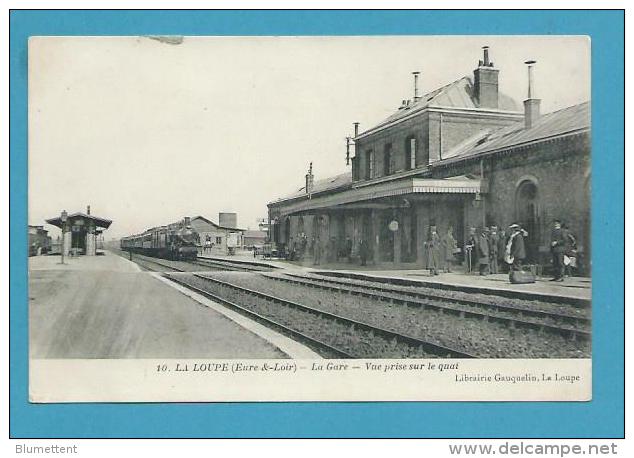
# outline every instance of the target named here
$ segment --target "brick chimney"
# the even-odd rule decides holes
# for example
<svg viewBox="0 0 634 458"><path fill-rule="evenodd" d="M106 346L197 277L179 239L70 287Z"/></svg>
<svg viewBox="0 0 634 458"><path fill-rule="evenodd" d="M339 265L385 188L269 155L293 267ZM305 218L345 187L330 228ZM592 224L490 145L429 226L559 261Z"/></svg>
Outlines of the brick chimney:
<svg viewBox="0 0 634 458"><path fill-rule="evenodd" d="M524 102L524 107L525 129L531 129L540 116L540 108L541 100L535 97L535 91L533 77L533 67L536 62L537 61L531 60L524 62L528 67L528 96Z"/></svg>
<svg viewBox="0 0 634 458"><path fill-rule="evenodd" d="M479 108L487 108L496 109L499 107L498 102L498 82L499 70L494 68L489 58L489 46L483 46L483 60L479 61L478 67L474 72L474 84L475 96L478 102Z"/></svg>

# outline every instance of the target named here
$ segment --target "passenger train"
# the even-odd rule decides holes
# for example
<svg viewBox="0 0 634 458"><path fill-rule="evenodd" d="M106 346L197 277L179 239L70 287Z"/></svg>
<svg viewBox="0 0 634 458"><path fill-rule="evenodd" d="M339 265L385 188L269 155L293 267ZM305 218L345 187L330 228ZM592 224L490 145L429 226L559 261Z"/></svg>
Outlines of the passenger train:
<svg viewBox="0 0 634 458"><path fill-rule="evenodd" d="M155 227L147 230L141 234L128 236L121 239L120 246L122 250L157 257L175 260L187 260L196 259L200 245L199 236L197 232L191 228L190 218L186 217L181 221L164 226Z"/></svg>

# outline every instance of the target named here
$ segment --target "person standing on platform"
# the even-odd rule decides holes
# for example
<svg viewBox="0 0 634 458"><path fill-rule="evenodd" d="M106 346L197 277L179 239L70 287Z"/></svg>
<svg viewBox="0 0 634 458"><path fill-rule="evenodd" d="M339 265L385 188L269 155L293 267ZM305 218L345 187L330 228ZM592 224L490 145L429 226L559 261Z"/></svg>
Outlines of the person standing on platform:
<svg viewBox="0 0 634 458"><path fill-rule="evenodd" d="M477 250L479 270L479 274L482 276L488 275L489 271L490 254L489 245L488 234L488 230L486 227L481 230L477 245Z"/></svg>
<svg viewBox="0 0 634 458"><path fill-rule="evenodd" d="M430 226L427 241L425 245L427 253L427 268L432 276L438 275L438 272L440 264L440 247L441 241L436 229L435 225Z"/></svg>
<svg viewBox="0 0 634 458"><path fill-rule="evenodd" d="M465 242L465 258L467 270L468 274L469 273L473 272L475 268L475 261L477 242L476 233L476 229L473 227L469 227L469 234L467 239Z"/></svg>
<svg viewBox="0 0 634 458"><path fill-rule="evenodd" d="M361 264L361 266L366 266L369 253L368 245L365 239L362 238L359 243L359 253Z"/></svg>
<svg viewBox="0 0 634 458"><path fill-rule="evenodd" d="M569 228L566 223L562 223L562 228L564 235L565 243L565 255L569 260L564 259L565 269L565 276L572 277L573 269L577 269L577 242L575 236Z"/></svg>
<svg viewBox="0 0 634 458"><path fill-rule="evenodd" d="M347 236L345 244L345 254L348 263L351 263L352 253L353 243L351 238Z"/></svg>
<svg viewBox="0 0 634 458"><path fill-rule="evenodd" d="M522 263L526 256L523 231L519 225L515 223L509 226L509 232L510 234L507 241L505 249L505 260L508 265L509 263L509 277L513 271L522 271Z"/></svg>
<svg viewBox="0 0 634 458"><path fill-rule="evenodd" d="M451 272L452 264L454 260L454 254L457 248L457 242L453 235L453 228L450 226L442 241L443 252L444 256L443 257L446 265L445 268L446 272Z"/></svg>
<svg viewBox="0 0 634 458"><path fill-rule="evenodd" d="M499 236L497 226L491 226L489 235L490 271L491 274L499 274L498 260L499 252L498 254L499 244Z"/></svg>
<svg viewBox="0 0 634 458"><path fill-rule="evenodd" d="M566 251L566 238L560 222L558 219L553 222L553 228L551 232L551 250L553 262L553 278L549 281L564 281L565 268L564 259L564 255Z"/></svg>
<svg viewBox="0 0 634 458"><path fill-rule="evenodd" d="M510 233L511 232L501 229L498 235L498 267L500 271L504 270L504 266L509 266L505 262L505 255L506 247Z"/></svg>

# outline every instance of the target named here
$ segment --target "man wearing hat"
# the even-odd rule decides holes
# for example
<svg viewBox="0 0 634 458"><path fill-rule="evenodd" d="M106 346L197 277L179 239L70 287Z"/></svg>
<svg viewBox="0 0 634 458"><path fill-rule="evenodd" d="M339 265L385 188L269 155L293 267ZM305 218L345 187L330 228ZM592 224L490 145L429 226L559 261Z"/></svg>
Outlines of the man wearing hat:
<svg viewBox="0 0 634 458"><path fill-rule="evenodd" d="M478 260L479 266L479 274L482 276L488 275L489 271L490 255L490 251L488 235L488 228L485 227L481 230L477 245Z"/></svg>
<svg viewBox="0 0 634 458"><path fill-rule="evenodd" d="M440 237L437 232L437 229L435 225L431 225L429 229L427 240L425 244L426 251L427 257L427 266L432 276L437 275L440 267L440 248L441 242Z"/></svg>
<svg viewBox="0 0 634 458"><path fill-rule="evenodd" d="M553 220L553 228L551 232L551 250L553 262L553 269L554 269L552 281L563 281L565 272L564 255L566 251L566 237L559 220Z"/></svg>
<svg viewBox="0 0 634 458"><path fill-rule="evenodd" d="M477 247L476 227L470 227L468 236L464 246L465 248L465 257L467 272L473 272L476 264L475 259Z"/></svg>
<svg viewBox="0 0 634 458"><path fill-rule="evenodd" d="M509 270L509 274L513 271L520 271L522 263L526 256L523 231L518 223L514 223L509 226L509 232L510 234L506 245L505 254L505 261L510 265Z"/></svg>

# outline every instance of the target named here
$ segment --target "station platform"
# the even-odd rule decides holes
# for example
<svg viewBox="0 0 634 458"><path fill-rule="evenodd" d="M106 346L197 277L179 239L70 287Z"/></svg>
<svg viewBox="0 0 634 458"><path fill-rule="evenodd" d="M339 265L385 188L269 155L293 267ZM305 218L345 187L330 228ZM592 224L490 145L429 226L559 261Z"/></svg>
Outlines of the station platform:
<svg viewBox="0 0 634 458"><path fill-rule="evenodd" d="M289 270L319 273L328 275L397 284L403 286L425 286L458 291L499 295L505 297L514 297L532 300L566 303L582 307L590 306L592 294L592 279L585 277L567 277L564 282L551 282L549 277L538 277L535 284L510 284L508 273L482 276L476 273L465 273L460 266L455 266L453 272L431 276L429 271L411 263L404 263L396 265L390 263L361 265L342 262L328 262L317 265L309 261L300 262L276 261L276 266Z"/></svg>
<svg viewBox="0 0 634 458"><path fill-rule="evenodd" d="M254 257L252 252L246 251L239 251L233 255L211 255L199 254L198 259L205 259L222 261L233 262L249 265L253 265L265 267L270 267L275 269L288 268L289 263L283 260L271 259L265 259L261 256Z"/></svg>
<svg viewBox="0 0 634 458"><path fill-rule="evenodd" d="M565 303L581 307L590 307L592 293L590 279L578 277L566 278L564 282L552 282L547 278L538 278L535 284L510 284L508 274L499 274L483 276L461 273L443 273L431 277L426 270L398 270L364 271L316 269L312 269L307 272L316 272L337 277L352 278L360 280L368 280L403 286L417 286L428 287L481 294L489 294L523 299L561 303Z"/></svg>
<svg viewBox="0 0 634 458"><path fill-rule="evenodd" d="M29 301L30 353L32 358L288 358L273 341L247 329L218 311L206 306L156 278L154 273L141 271L137 265L113 253L107 252L101 256L84 256L65 259L65 265L60 264L60 256L41 256L29 258Z"/></svg>

